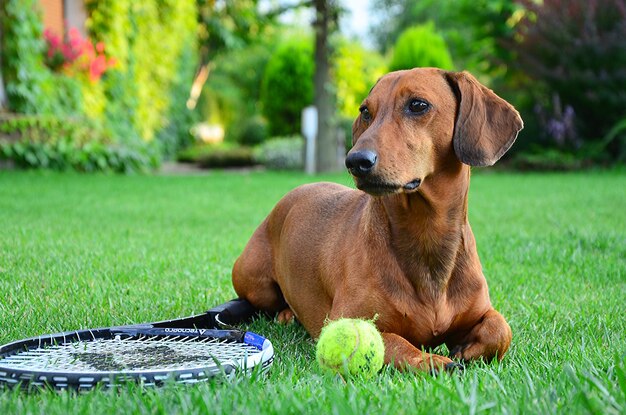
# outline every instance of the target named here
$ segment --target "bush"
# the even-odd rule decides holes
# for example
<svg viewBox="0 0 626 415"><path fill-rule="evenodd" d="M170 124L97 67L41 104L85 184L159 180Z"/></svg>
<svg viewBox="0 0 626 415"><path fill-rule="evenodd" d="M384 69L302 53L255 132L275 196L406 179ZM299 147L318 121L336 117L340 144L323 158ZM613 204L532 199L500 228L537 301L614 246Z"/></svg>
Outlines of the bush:
<svg viewBox="0 0 626 415"><path fill-rule="evenodd" d="M22 168L45 168L57 170L74 170L86 172L101 171L127 173L146 171L159 165L159 156L154 147L143 142L118 144L112 136L88 120L60 118L53 116L13 116L0 118L0 159L12 161L15 166Z"/></svg>
<svg viewBox="0 0 626 415"><path fill-rule="evenodd" d="M63 74L59 74L53 73L48 79L46 83L42 85L42 89L47 98L54 109L47 112L59 116L68 116L80 114L85 106L85 100L82 91L81 81ZM41 114L41 111L36 112Z"/></svg>
<svg viewBox="0 0 626 415"><path fill-rule="evenodd" d="M372 28L373 37L382 50L386 51L405 29L432 21L445 40L456 67L470 71L482 81L494 86L510 66L512 54L511 48L501 43L502 38L509 38L518 19L515 14L522 7L517 4L517 0L422 0L418 1L400 0L372 0L373 7L383 9L387 12L379 18ZM498 92L503 91L498 84Z"/></svg>
<svg viewBox="0 0 626 415"><path fill-rule="evenodd" d="M39 2L34 0L7 0L0 7L0 26L3 30L0 48L3 75L6 85L9 109L20 114L52 115L74 119L87 119L89 125L102 124L108 135L114 138L106 149L133 157L148 148L152 152L160 148L169 155L190 142L189 130L196 117L185 108L185 102L193 80L197 61L196 28L196 4L194 0L149 0L138 2L127 0L89 0L85 2L89 17L87 24L92 40L79 38L76 31L69 30L71 46L82 46L78 49L68 48L64 41L48 32L48 56L43 39L43 25L38 10ZM94 151L98 151L100 131L96 130L92 131L94 138ZM139 140L149 141L158 135L159 145L144 146ZM47 56L51 69L43 65ZM52 146L54 141L46 141L46 146ZM13 157L18 157L21 152L11 153ZM91 169L78 166L82 171ZM110 158L114 164L117 156ZM90 148L86 143L81 149Z"/></svg>
<svg viewBox="0 0 626 415"><path fill-rule="evenodd" d="M568 171L577 170L590 165L590 161L571 153L553 149L547 149L540 148L533 151L518 152L510 161L510 166L517 170L526 171Z"/></svg>
<svg viewBox="0 0 626 415"><path fill-rule="evenodd" d="M235 146L227 144L212 144L198 143L179 152L177 158L180 162L197 164L199 167L208 168L219 168L248 167L256 164L251 147Z"/></svg>
<svg viewBox="0 0 626 415"><path fill-rule="evenodd" d="M378 78L384 74L385 66L384 60L378 53L364 49L360 44L351 42L343 42L339 46L333 63L334 67L334 75L336 82L337 105L340 116L352 118L358 116L358 109L361 103L366 97Z"/></svg>
<svg viewBox="0 0 626 415"><path fill-rule="evenodd" d="M268 62L264 75L261 92L261 101L263 113L268 121L270 135L277 136L295 134L299 134L301 127L301 113L303 108L313 103L313 75L314 71L313 50L310 39L292 38L278 46Z"/></svg>
<svg viewBox="0 0 626 415"><path fill-rule="evenodd" d="M236 147L228 149L218 149L198 160L198 166L205 168L226 168L249 167L255 165L256 163L254 159L253 152L249 147Z"/></svg>
<svg viewBox="0 0 626 415"><path fill-rule="evenodd" d="M626 8L623 1L617 0L588 1L584 0L546 0L540 3L528 0L522 2L527 10L517 29L517 39L521 39L515 46L518 55L517 67L530 78L528 84L540 98L540 104L546 112L555 112L552 96L557 96L559 104L564 108L571 107L576 125L583 139L587 141L600 141L626 114L626 95L623 90L626 82ZM625 153L619 147L624 140L614 140L607 150L608 154ZM550 116L542 126L557 142L559 137L551 133L549 123L554 120Z"/></svg>
<svg viewBox="0 0 626 415"><path fill-rule="evenodd" d="M161 135L160 140L166 142L164 146L171 153L171 148L188 143L188 131L191 125L185 125L193 119L184 114L187 110L181 103L183 91L189 92L192 83L197 62L196 51L197 10L194 0L149 0L138 2L130 0L88 0L86 4L89 14L88 27L91 37L106 44L108 53L116 59L116 67L103 77L104 89L108 104L105 113L105 118L113 131L123 137L131 135L150 141L164 128L168 128L167 134L181 134L175 139Z"/></svg>
<svg viewBox="0 0 626 415"><path fill-rule="evenodd" d="M53 83L51 72L44 65L44 45L41 20L39 13L39 2L35 0L8 0L0 6L0 27L2 31L0 38L0 48L3 77L5 82L9 108L17 112L28 114L43 113L53 113L55 109L55 103L46 93L45 88Z"/></svg>
<svg viewBox="0 0 626 415"><path fill-rule="evenodd" d="M406 69L410 69L416 67L437 67L448 70L453 68L452 60L444 39L435 30L434 23L428 23L405 30L399 37L395 45L389 69L392 71Z"/></svg>
<svg viewBox="0 0 626 415"><path fill-rule="evenodd" d="M259 115L247 118L243 121L238 133L238 142L243 145L253 147L262 143L268 138L268 128L267 121Z"/></svg>
<svg viewBox="0 0 626 415"><path fill-rule="evenodd" d="M191 130L193 125L199 121L199 112L187 108L186 103L189 96L189 81L193 79L196 68L195 61L195 50L186 47L179 63L178 72L178 76L172 85L170 90L169 109L166 124L157 134L157 139L160 143L164 158L169 159L173 158L180 149L188 147L194 140Z"/></svg>
<svg viewBox="0 0 626 415"><path fill-rule="evenodd" d="M280 170L289 170L302 169L304 165L304 148L305 144L304 139L300 136L289 136L285 137L279 137L273 138L265 142L255 149L255 159L268 168Z"/></svg>
<svg viewBox="0 0 626 415"><path fill-rule="evenodd" d="M271 99L270 106L275 106L277 111L284 105L284 100L302 99L297 93L292 98L284 97L275 91L261 93L265 70L271 57L275 60L280 48L270 47L273 37L240 49L231 51L216 58L214 67L203 91L200 104L203 114L210 122L224 125L226 132L226 140L249 146L255 146L261 143L271 134L277 135L275 127L274 132L266 119L258 114L261 109L258 102L261 100L261 107L269 107L262 99ZM333 62L333 72L336 87L338 110L343 116L354 117L358 114L358 107L376 81L385 72L385 62L379 54L365 49L357 43L340 40ZM298 104L287 121L280 121L290 129L280 134L298 134L302 107L312 103L311 100ZM296 76L295 87L304 82L312 90L312 78L300 79ZM304 49L310 50L309 43L305 42ZM279 78L284 78L286 73L278 73ZM311 59L307 51L306 62ZM293 67L287 70L293 72Z"/></svg>
<svg viewBox="0 0 626 415"><path fill-rule="evenodd" d="M230 50L215 57L210 75L200 97L198 105L199 111L204 119L213 124L220 124L224 127L226 135L226 141L240 143L244 145L255 145L266 138L267 130L267 123L258 115L261 111L260 98L260 91L265 68L275 46L270 39L264 37L258 41L245 47ZM256 125L261 128L258 132L254 130Z"/></svg>

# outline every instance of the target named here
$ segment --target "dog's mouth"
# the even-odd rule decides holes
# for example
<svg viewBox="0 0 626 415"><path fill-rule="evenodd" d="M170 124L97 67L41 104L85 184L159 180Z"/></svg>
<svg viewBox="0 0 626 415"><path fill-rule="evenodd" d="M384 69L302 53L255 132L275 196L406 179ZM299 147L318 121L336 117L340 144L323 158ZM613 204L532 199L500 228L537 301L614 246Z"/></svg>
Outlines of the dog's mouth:
<svg viewBox="0 0 626 415"><path fill-rule="evenodd" d="M403 190L406 192L411 192L417 190L421 183L421 179L414 179L403 186Z"/></svg>
<svg viewBox="0 0 626 415"><path fill-rule="evenodd" d="M398 193L402 192L409 193L416 191L419 187L421 183L421 179L415 179L403 185L396 184L377 180L356 179L356 184L357 188L373 196L380 196L388 194Z"/></svg>

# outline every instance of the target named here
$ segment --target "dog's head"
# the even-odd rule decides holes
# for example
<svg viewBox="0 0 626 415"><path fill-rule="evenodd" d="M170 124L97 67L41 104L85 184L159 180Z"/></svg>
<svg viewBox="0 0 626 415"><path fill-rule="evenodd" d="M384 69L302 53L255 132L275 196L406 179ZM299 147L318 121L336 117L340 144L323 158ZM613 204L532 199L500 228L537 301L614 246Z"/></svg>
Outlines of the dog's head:
<svg viewBox="0 0 626 415"><path fill-rule="evenodd" d="M346 166L355 179L358 188L374 195L416 191L429 176L451 165L463 163L472 166L486 166L494 164L512 145L523 125L518 113L511 105L481 84L468 72L448 72L434 68L418 68L386 74L378 81L360 107L360 114L353 124L353 146L346 158Z"/></svg>

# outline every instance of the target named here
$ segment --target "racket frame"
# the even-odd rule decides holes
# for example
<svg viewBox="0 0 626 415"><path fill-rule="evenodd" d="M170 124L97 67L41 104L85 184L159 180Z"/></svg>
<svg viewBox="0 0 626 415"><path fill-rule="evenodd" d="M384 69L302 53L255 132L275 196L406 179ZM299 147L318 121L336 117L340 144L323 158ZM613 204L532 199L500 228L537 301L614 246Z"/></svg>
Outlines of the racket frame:
<svg viewBox="0 0 626 415"><path fill-rule="evenodd" d="M14 387L19 385L24 388L49 386L55 389L68 389L89 390L99 383L109 387L130 381L137 381L145 386L157 386L169 381L177 383L195 383L205 381L214 376L221 374L227 377L232 376L239 370L249 372L259 366L261 371L267 370L272 364L274 355L273 346L269 340L255 333L232 329L223 329L217 328L248 321L257 312L247 301L237 299L213 308L204 313L182 318L147 323L63 332L38 336L16 341L0 346L0 386ZM16 354L21 351L54 346L76 341L93 341L99 339L109 339L117 336L148 336L210 338L246 344L260 351L240 366L230 361L216 362L215 367L204 366L195 368L152 370L134 370L87 372L71 372L19 369L2 367L2 359Z"/></svg>

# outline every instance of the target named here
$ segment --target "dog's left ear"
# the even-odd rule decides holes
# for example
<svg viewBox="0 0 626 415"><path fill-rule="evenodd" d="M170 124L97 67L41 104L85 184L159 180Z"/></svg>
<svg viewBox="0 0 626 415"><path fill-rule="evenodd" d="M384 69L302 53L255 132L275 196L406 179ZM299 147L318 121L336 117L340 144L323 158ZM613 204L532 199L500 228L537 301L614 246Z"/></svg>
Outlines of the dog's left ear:
<svg viewBox="0 0 626 415"><path fill-rule="evenodd" d="M460 161L471 166L491 166L511 147L517 137L518 133L523 127L523 122L519 114L513 106L498 96L491 90L481 84L468 72L446 72L445 76L457 97L458 104L453 141L454 150Z"/></svg>

